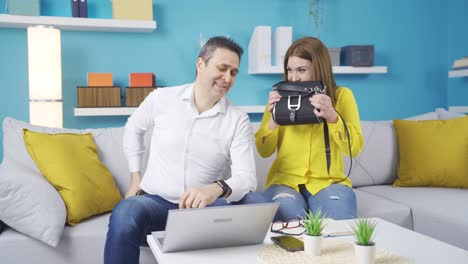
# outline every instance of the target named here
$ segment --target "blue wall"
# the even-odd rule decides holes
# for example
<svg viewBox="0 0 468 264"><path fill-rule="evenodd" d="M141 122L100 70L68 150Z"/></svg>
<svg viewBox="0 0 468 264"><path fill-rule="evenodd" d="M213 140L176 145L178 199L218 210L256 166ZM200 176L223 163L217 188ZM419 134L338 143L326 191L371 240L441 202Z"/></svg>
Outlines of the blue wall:
<svg viewBox="0 0 468 264"><path fill-rule="evenodd" d="M468 27L468 16L465 14L468 9L468 1L460 0L455 1L448 1L448 22L447 26L448 38L448 56L447 67L451 68L453 64L453 61L459 59L464 56L468 56L468 37L467 33ZM448 85L448 106L468 106L468 77L462 78L449 78Z"/></svg>
<svg viewBox="0 0 468 264"><path fill-rule="evenodd" d="M86 85L86 72L113 72L114 83L122 87L127 85L129 72L156 72L158 85L175 85L190 82L194 79L195 61L199 48L200 32L207 38L216 35L229 35L240 43L246 50L254 27L258 25L293 26L293 39L308 35L319 36L328 47L337 47L353 44L375 44L375 65L387 65L389 74L359 75L336 75L337 83L351 88L355 94L363 120L374 120L400 118L431 111L435 108L451 105L468 105L467 77L448 81L447 71L454 59L468 54L466 28L468 20L463 12L468 7L465 0L453 0L448 4L440 0L397 0L391 1L357 0L352 1L322 0L324 7L324 19L317 32L308 17L308 0L257 0L253 1L185 0L154 0L154 13L158 26L153 33L119 33L62 31L62 62L63 80L64 126L74 128L120 126L125 123L127 117L75 117L72 112L76 104L76 85ZM27 39L25 29L0 29L0 83L2 92L0 98L0 120L7 116L28 121ZM282 75L247 75L247 51L241 63L240 74L234 87L228 95L236 105L264 105L271 85L281 79ZM70 16L70 1L58 0L42 0L42 15ZM110 18L112 14L110 0L88 0L90 17ZM0 0L0 7L4 6L5 0ZM457 96L463 92L465 97ZM252 118L258 120L259 114ZM454 23L461 20L465 23Z"/></svg>

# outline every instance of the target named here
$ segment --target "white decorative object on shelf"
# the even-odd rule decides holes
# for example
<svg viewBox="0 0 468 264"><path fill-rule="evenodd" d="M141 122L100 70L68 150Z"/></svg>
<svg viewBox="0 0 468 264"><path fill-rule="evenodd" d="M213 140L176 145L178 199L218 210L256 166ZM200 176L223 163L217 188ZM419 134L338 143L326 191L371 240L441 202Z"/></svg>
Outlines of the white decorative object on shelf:
<svg viewBox="0 0 468 264"><path fill-rule="evenodd" d="M132 114L136 109L136 107L104 107L100 108L74 108L74 115L77 116L128 116ZM238 106L239 109L247 113L263 113L265 109L265 105L257 105L255 106Z"/></svg>
<svg viewBox="0 0 468 264"><path fill-rule="evenodd" d="M84 31L95 31L118 32L153 32L156 28L156 21L119 20L109 19L82 18L70 17L37 16L24 16L4 14L0 14L0 27L7 28L26 28L29 26L35 25L52 26L61 30Z"/></svg>
<svg viewBox="0 0 468 264"><path fill-rule="evenodd" d="M248 56L248 70L249 74L253 74L266 71L272 66L271 59L271 26L257 26L254 30L248 48L249 55Z"/></svg>
<svg viewBox="0 0 468 264"><path fill-rule="evenodd" d="M449 78L462 77L468 76L468 69L464 69L462 70L455 70L449 71Z"/></svg>
<svg viewBox="0 0 468 264"><path fill-rule="evenodd" d="M274 52L273 63L273 65L282 67L283 65L284 58L286 54L288 48L291 46L292 42L292 27L277 27L275 33L275 41L272 43Z"/></svg>
<svg viewBox="0 0 468 264"><path fill-rule="evenodd" d="M449 106L449 109L447 109L451 112L464 113L468 113L468 106Z"/></svg>

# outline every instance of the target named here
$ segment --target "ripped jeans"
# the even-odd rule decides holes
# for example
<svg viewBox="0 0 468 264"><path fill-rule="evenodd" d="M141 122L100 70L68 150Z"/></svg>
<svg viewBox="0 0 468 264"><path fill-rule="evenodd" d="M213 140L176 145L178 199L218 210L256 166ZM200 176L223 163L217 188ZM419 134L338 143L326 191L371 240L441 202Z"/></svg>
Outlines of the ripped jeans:
<svg viewBox="0 0 468 264"><path fill-rule="evenodd" d="M321 208L322 212L326 213L326 218L332 218L337 220L342 219L349 219L356 218L357 216L356 196L352 189L346 186L339 184L333 184L314 195L310 194L304 185L299 185L300 192L295 191L294 189L284 185L272 185L264 191L265 198L274 202L279 202L280 205L274 219L276 221L285 221L296 218L301 218L305 217L305 212L310 210L315 213L317 209Z"/></svg>

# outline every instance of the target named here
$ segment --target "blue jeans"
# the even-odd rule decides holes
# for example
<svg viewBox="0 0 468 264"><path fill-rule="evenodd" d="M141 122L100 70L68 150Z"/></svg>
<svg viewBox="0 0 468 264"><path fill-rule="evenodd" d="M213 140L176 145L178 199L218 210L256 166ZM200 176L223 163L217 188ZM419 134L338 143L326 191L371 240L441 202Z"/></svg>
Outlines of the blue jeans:
<svg viewBox="0 0 468 264"><path fill-rule="evenodd" d="M109 228L105 245L104 254L104 263L114 264L123 263L128 264L139 263L140 246L146 246L146 236L153 231L161 231L165 230L166 222L168 215L168 210L174 209L178 209L178 204L172 203L164 199L157 195L143 194L145 195L135 196L123 200L116 205L112 212L109 223ZM208 206L224 206L234 204L246 204L263 203L267 201L261 193L255 192L251 192L246 195L239 202L233 203L228 203L225 199L219 198L214 203Z"/></svg>
<svg viewBox="0 0 468 264"><path fill-rule="evenodd" d="M357 217L356 196L352 189L346 186L339 184L333 184L313 195L306 189L304 185L299 185L299 192L295 191L294 189L284 185L272 185L264 191L265 197L271 201L281 203L274 219L276 221L287 221L291 219L305 217L305 212L309 210L315 213L321 207L322 212L326 213L326 217L336 219L351 219Z"/></svg>

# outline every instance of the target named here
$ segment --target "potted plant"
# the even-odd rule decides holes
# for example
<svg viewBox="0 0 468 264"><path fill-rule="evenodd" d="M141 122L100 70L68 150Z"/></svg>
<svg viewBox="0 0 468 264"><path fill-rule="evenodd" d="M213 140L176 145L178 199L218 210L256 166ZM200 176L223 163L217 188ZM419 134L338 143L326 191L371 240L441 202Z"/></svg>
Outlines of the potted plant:
<svg viewBox="0 0 468 264"><path fill-rule="evenodd" d="M316 256L320 255L321 243L322 237L322 233L324 226L325 215L320 208L314 214L309 210L308 214L306 211L306 216L303 220L303 225L306 230L304 237L304 250L306 254Z"/></svg>
<svg viewBox="0 0 468 264"><path fill-rule="evenodd" d="M355 249L356 263L359 264L373 264L375 259L376 252L376 248L373 239L374 231L376 226L376 222L371 219L358 218L360 219L355 220L355 226L352 226L356 239L355 245Z"/></svg>

